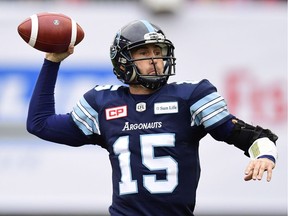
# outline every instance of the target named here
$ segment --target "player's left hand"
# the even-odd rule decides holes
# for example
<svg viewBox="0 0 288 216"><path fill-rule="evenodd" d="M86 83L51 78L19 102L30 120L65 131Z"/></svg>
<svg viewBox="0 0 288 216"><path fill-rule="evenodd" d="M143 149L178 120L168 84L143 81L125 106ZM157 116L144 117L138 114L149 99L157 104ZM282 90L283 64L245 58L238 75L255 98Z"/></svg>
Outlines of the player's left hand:
<svg viewBox="0 0 288 216"><path fill-rule="evenodd" d="M263 175L266 170L267 174L267 181L270 182L272 177L272 171L275 166L275 163L271 160L267 158L258 158L260 159L251 160L247 167L245 171L245 175L244 180L247 181L252 180L250 179L257 180L262 180Z"/></svg>

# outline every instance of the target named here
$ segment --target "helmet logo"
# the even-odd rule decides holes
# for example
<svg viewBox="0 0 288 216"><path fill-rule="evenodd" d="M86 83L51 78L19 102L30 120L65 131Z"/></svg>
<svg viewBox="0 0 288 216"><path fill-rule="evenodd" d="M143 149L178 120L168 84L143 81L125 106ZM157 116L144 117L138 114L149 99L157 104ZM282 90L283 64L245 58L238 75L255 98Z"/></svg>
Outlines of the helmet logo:
<svg viewBox="0 0 288 216"><path fill-rule="evenodd" d="M110 49L110 58L113 59L116 57L117 53L117 48L119 45L120 36L120 32L118 32L115 37L114 42L111 46Z"/></svg>
<svg viewBox="0 0 288 216"><path fill-rule="evenodd" d="M115 46L111 46L110 53L110 58L113 59L114 59L117 53L116 47Z"/></svg>
<svg viewBox="0 0 288 216"><path fill-rule="evenodd" d="M149 32L151 33L147 33L144 35L144 39L148 42L152 42L150 43L155 42L164 42L165 38L165 36L163 34L154 32Z"/></svg>

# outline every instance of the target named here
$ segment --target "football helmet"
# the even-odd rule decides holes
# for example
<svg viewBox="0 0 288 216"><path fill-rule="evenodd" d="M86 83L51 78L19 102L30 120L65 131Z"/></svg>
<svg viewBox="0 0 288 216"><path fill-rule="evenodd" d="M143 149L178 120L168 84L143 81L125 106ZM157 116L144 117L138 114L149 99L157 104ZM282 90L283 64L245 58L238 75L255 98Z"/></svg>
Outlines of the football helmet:
<svg viewBox="0 0 288 216"><path fill-rule="evenodd" d="M116 35L110 48L110 56L113 66L113 71L119 80L126 84L138 84L150 89L157 89L166 84L168 79L170 75L175 75L175 67L174 46L171 41L167 39L162 30L157 26L145 20L137 20L128 24L119 30ZM154 44L160 47L162 52L162 55L156 57L136 59L132 59L131 50L141 47L146 44ZM143 75L134 62L142 60L150 59L154 65L155 74L151 75ZM164 71L157 71L155 66L154 59L163 59L164 67Z"/></svg>

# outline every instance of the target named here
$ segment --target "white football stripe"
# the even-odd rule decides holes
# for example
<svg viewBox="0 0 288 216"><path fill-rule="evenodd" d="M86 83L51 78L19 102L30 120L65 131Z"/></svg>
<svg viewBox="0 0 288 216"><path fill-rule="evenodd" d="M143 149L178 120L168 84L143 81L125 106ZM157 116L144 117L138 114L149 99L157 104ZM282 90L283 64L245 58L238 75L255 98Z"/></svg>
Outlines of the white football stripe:
<svg viewBox="0 0 288 216"><path fill-rule="evenodd" d="M71 18L72 29L71 36L71 40L70 45L74 45L76 41L77 33L77 26L76 22L72 19Z"/></svg>
<svg viewBox="0 0 288 216"><path fill-rule="evenodd" d="M31 32L30 39L28 43L30 46L34 47L37 39L38 31L38 18L37 14L33 14L35 15L30 16L32 28L31 26Z"/></svg>

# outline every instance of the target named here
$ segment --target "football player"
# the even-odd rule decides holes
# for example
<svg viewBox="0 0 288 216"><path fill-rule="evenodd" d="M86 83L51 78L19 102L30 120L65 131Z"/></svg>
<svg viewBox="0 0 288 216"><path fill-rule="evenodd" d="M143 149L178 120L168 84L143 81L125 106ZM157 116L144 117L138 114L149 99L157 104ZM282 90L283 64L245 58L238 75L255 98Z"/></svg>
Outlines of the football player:
<svg viewBox="0 0 288 216"><path fill-rule="evenodd" d="M113 200L109 210L110 214L114 216L119 215L193 215L195 204L196 191L200 175L199 152L199 141L208 133L216 140L232 144L243 151L251 159L245 171L245 180L262 180L264 172L267 172L267 181L270 181L277 156L277 149L275 145L277 136L268 129L248 124L229 113L225 100L208 80L167 83L169 77L175 75L175 65L174 46L159 27L145 20L136 20L126 25L118 31L110 48L110 55L115 76L126 85L119 86L113 85L97 85L92 89L86 92L69 114L55 114L54 90L60 63L74 51L74 47L70 47L66 53L47 53L30 102L27 123L27 131L43 139L72 146L81 146L87 144L99 145L108 151L112 168Z"/></svg>

